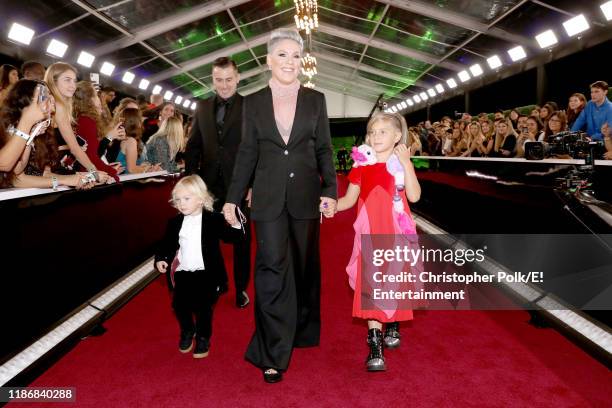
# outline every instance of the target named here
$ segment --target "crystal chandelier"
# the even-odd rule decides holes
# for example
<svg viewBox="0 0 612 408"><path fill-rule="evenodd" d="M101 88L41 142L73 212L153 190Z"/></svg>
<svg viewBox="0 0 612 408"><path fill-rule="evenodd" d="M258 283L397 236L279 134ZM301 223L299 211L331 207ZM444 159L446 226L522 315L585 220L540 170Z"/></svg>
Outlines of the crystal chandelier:
<svg viewBox="0 0 612 408"><path fill-rule="evenodd" d="M305 30L306 34L310 34L311 31L318 27L318 9L317 0L294 0L296 10L295 19L296 25L298 30Z"/></svg>
<svg viewBox="0 0 612 408"><path fill-rule="evenodd" d="M302 64L302 74L307 77L310 81L313 76L317 74L317 67L316 69L317 63L316 58L309 53L305 53L307 54L301 58Z"/></svg>

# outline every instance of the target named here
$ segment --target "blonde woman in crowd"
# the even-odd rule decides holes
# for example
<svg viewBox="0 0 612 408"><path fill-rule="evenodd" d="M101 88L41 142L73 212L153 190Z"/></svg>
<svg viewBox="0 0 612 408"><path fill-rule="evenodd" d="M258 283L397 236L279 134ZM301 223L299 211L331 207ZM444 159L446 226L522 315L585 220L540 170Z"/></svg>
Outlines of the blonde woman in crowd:
<svg viewBox="0 0 612 408"><path fill-rule="evenodd" d="M147 156L150 161L156 163L160 163L161 167L171 173L174 173L179 171L176 161L176 156L179 152L184 151L185 145L185 141L182 123L176 116L171 116L162 123L160 129L151 137L147 143Z"/></svg>

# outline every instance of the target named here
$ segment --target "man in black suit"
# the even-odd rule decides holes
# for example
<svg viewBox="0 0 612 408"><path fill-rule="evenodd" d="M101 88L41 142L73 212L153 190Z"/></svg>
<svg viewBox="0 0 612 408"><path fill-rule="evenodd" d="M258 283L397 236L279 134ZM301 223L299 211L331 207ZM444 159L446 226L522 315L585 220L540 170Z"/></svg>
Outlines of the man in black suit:
<svg viewBox="0 0 612 408"><path fill-rule="evenodd" d="M186 149L185 156L186 174L196 173L201 176L215 198L215 211L220 211L226 199L227 190L230 184L239 145L241 141L242 115L242 96L236 93L239 75L235 62L223 56L214 62L212 72L213 86L217 94L199 103L195 114L191 134ZM249 281L250 263L250 226L247 222L244 239L234 244L234 272L236 295L236 305L241 308L245 307L249 302L246 290ZM242 200L241 209L246 214L250 205L250 189L247 197ZM221 278L220 292L227 292L227 275Z"/></svg>

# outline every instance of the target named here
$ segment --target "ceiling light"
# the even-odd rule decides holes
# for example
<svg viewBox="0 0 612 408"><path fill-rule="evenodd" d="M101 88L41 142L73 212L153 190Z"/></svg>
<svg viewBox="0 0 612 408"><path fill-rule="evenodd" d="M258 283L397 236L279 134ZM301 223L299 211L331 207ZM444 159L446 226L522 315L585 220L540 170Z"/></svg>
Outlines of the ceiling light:
<svg viewBox="0 0 612 408"><path fill-rule="evenodd" d="M182 96L178 95L175 100L175 103L178 105L180 105L183 100Z"/></svg>
<svg viewBox="0 0 612 408"><path fill-rule="evenodd" d="M195 110L197 105L196 102L193 102L191 106L191 109L194 110Z"/></svg>
<svg viewBox="0 0 612 408"><path fill-rule="evenodd" d="M515 62L523 59L527 57L525 51L522 46L518 46L508 50L508 54L509 54L511 59Z"/></svg>
<svg viewBox="0 0 612 408"><path fill-rule="evenodd" d="M162 90L162 87L158 85L155 85L152 91L152 93L153 95L160 94Z"/></svg>
<svg viewBox="0 0 612 408"><path fill-rule="evenodd" d="M469 69L473 77L477 77L483 74L483 70L480 64L475 64L471 66L470 67Z"/></svg>
<svg viewBox="0 0 612 408"><path fill-rule="evenodd" d="M612 20L612 0L601 5L600 7L605 16L607 21L608 21Z"/></svg>
<svg viewBox="0 0 612 408"><path fill-rule="evenodd" d="M458 76L461 82L465 82L469 81L470 77L469 73L465 70L464 70L460 72L459 71Z"/></svg>
<svg viewBox="0 0 612 408"><path fill-rule="evenodd" d="M128 71L126 71L123 76L122 79L123 82L127 84L131 84L135 78L135 75L132 73Z"/></svg>
<svg viewBox="0 0 612 408"><path fill-rule="evenodd" d="M421 101L421 97L420 99L419 95L414 95L413 99L415 103L420 103Z"/></svg>
<svg viewBox="0 0 612 408"><path fill-rule="evenodd" d="M555 34L552 30L548 30L540 34L535 37L537 41L541 48L547 48L552 46L558 43L558 40Z"/></svg>
<svg viewBox="0 0 612 408"><path fill-rule="evenodd" d="M149 81L145 79L141 79L141 80L138 87L142 90L146 90L148 87L150 83Z"/></svg>
<svg viewBox="0 0 612 408"><path fill-rule="evenodd" d="M54 39L52 39L47 48L46 52L51 55L60 58L62 58L65 54L68 48L68 45L64 43Z"/></svg>
<svg viewBox="0 0 612 408"><path fill-rule="evenodd" d="M494 70L502 66L502 62L499 56L497 55L496 55L489 57L487 60L487 62L490 68Z"/></svg>
<svg viewBox="0 0 612 408"><path fill-rule="evenodd" d="M425 93L427 92L421 92L420 94L419 92L419 97L420 95L421 100L426 101L428 98L427 94Z"/></svg>
<svg viewBox="0 0 612 408"><path fill-rule="evenodd" d="M93 55L85 51L81 51L77 60L77 63L85 67L90 68L92 65L95 58Z"/></svg>
<svg viewBox="0 0 612 408"><path fill-rule="evenodd" d="M111 76L116 66L108 62L104 62L101 67L99 72L107 76Z"/></svg>
<svg viewBox="0 0 612 408"><path fill-rule="evenodd" d="M563 25L567 33L570 37L578 34L590 28L589 24L583 14L577 16L564 22Z"/></svg>
<svg viewBox="0 0 612 408"><path fill-rule="evenodd" d="M173 93L174 92L172 92L168 90L169 91L166 91L164 95L164 99L170 101L172 99Z"/></svg>
<svg viewBox="0 0 612 408"><path fill-rule="evenodd" d="M406 101L408 105L409 106L413 106L414 104L414 103L411 99L407 99Z"/></svg>
<svg viewBox="0 0 612 408"><path fill-rule="evenodd" d="M452 78L451 78L446 81L449 88L452 89L457 87L457 82Z"/></svg>
<svg viewBox="0 0 612 408"><path fill-rule="evenodd" d="M13 23L9 31L8 36L9 39L22 44L29 45L33 37L35 32L31 29L18 23Z"/></svg>
<svg viewBox="0 0 612 408"><path fill-rule="evenodd" d="M187 108L191 105L191 101L187 99L183 102L183 107L186 108Z"/></svg>
<svg viewBox="0 0 612 408"><path fill-rule="evenodd" d="M431 97L435 97L436 95L435 89L431 88L427 90L428 95Z"/></svg>
<svg viewBox="0 0 612 408"><path fill-rule="evenodd" d="M445 90L442 84L437 84L435 87L436 91L440 94L444 92Z"/></svg>

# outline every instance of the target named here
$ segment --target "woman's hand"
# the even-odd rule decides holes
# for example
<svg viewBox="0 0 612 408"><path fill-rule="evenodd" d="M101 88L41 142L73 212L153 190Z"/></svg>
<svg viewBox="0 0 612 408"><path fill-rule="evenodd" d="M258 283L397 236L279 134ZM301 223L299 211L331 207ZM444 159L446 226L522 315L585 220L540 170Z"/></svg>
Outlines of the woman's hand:
<svg viewBox="0 0 612 408"><path fill-rule="evenodd" d="M125 169L120 162L114 162L109 164L110 167L114 168L118 175L125 171Z"/></svg>
<svg viewBox="0 0 612 408"><path fill-rule="evenodd" d="M222 209L223 214L225 219L229 225L233 226L238 224L239 222L235 214L236 214L236 205L232 203L225 203Z"/></svg>
<svg viewBox="0 0 612 408"><path fill-rule="evenodd" d="M410 156L411 158L411 149L404 144L399 144L395 147L394 151L400 162L404 168L407 168L411 163Z"/></svg>
<svg viewBox="0 0 612 408"><path fill-rule="evenodd" d="M50 104L49 100L39 103L38 104L38 99L40 91L39 87L37 85L31 103L26 107L22 111L18 127L21 130L29 133L34 125L39 122L46 119L49 115L50 109Z"/></svg>
<svg viewBox="0 0 612 408"><path fill-rule="evenodd" d="M116 139L119 140L124 140L126 137L125 129L122 122L117 123L112 129L108 131L107 137L109 137L114 140Z"/></svg>
<svg viewBox="0 0 612 408"><path fill-rule="evenodd" d="M167 262L163 261L159 261L155 263L155 265L157 269L160 273L166 273L168 265Z"/></svg>

